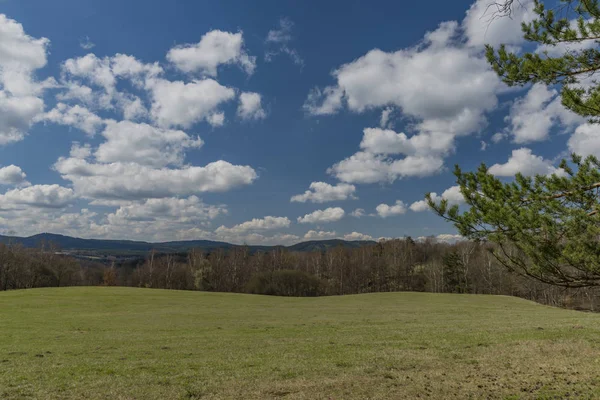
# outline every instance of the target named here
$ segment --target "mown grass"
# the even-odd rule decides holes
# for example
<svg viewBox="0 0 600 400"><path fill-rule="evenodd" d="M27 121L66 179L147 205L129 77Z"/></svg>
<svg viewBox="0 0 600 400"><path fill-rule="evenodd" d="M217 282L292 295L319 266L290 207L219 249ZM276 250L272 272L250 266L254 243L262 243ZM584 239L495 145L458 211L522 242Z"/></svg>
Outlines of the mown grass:
<svg viewBox="0 0 600 400"><path fill-rule="evenodd" d="M317 298L289 298L125 288L63 288L0 292L0 399L226 399L389 399L418 398L449 399L525 399L600 398L600 315L551 308L515 298L499 296L449 295L413 293L393 293Z"/></svg>

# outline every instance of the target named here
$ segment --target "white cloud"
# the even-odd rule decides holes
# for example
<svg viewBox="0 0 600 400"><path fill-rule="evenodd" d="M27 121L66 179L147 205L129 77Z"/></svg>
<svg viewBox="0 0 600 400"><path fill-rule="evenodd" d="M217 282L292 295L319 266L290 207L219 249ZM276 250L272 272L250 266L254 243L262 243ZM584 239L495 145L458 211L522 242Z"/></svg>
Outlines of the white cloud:
<svg viewBox="0 0 600 400"><path fill-rule="evenodd" d="M372 236L365 234L364 234L357 232L352 232L352 233L344 235L343 239L349 241L369 241L374 240Z"/></svg>
<svg viewBox="0 0 600 400"><path fill-rule="evenodd" d="M215 112L207 118L207 122L214 127L216 127L223 126L225 121L225 116L223 112Z"/></svg>
<svg viewBox="0 0 600 400"><path fill-rule="evenodd" d="M543 159L541 156L535 156L529 148L521 148L512 151L512 154L509 159L505 164L495 164L489 168L489 173L498 176L513 176L519 173L523 174L525 176L531 176L539 174L544 175L549 175L555 173L561 175L565 173L562 169L558 169L553 166L551 161Z"/></svg>
<svg viewBox="0 0 600 400"><path fill-rule="evenodd" d="M139 203L134 203L121 206L113 213L108 215L108 222L112 225L124 225L140 223L157 224L154 228L159 229L158 221L165 222L170 224L175 223L181 228L187 225L193 225L202 221L211 220L222 214L227 214L227 208L223 206L218 206L208 205L204 203L196 196L191 196L187 198L175 198L149 199Z"/></svg>
<svg viewBox="0 0 600 400"><path fill-rule="evenodd" d="M359 112L369 109L394 105L401 109L404 114L423 120L432 120L447 124L462 116L469 114L471 119L480 120L483 112L493 109L497 103L495 92L500 84L499 78L489 67L485 59L472 54L468 49L452 46L430 46L412 48L389 53L376 49L350 63L341 66L332 73L338 84L320 95L327 101L330 97L338 98L341 92L348 108L352 111ZM317 92L313 92L309 105L317 100ZM317 111L320 107L307 107ZM456 132L463 134L470 132Z"/></svg>
<svg viewBox="0 0 600 400"><path fill-rule="evenodd" d="M0 208L5 209L9 209L21 206L27 206L45 208L61 208L66 206L72 202L75 198L75 192L71 189L54 184L52 185L36 185L23 188L19 188L10 190L0 196Z"/></svg>
<svg viewBox="0 0 600 400"><path fill-rule="evenodd" d="M482 130L487 125L486 113L495 109L498 103L497 94L503 86L500 80L480 52L475 51L466 44L467 38L460 35L458 23L445 21L436 30L428 33L420 44L414 47L391 52L374 49L359 58L336 69L332 74L336 81L336 86L329 86L322 90L315 88L310 92L304 107L309 114L316 115L334 114L345 107L356 113L383 108L380 124L388 127L390 106L415 122L407 127L415 133L410 136L387 129L377 128L366 128L361 146L362 151L334 165L329 172L344 182L357 183L392 182L399 178L409 176L426 176L438 172L443 166L445 156L454 150L456 137L468 135ZM387 156L393 154L403 154L406 158L397 160Z"/></svg>
<svg viewBox="0 0 600 400"><path fill-rule="evenodd" d="M239 99L240 101L237 112L238 116L244 119L262 119L266 117L266 113L263 109L261 103L261 95L257 93L249 92L242 92Z"/></svg>
<svg viewBox="0 0 600 400"><path fill-rule="evenodd" d="M361 183L394 182L397 178L412 176L426 176L431 175L439 171L443 166L443 159L433 156L408 156L403 159L395 160L387 158L381 155L377 155L366 152L358 152L353 155L335 164L326 171L342 181L349 183Z"/></svg>
<svg viewBox="0 0 600 400"><path fill-rule="evenodd" d="M393 125L390 120L391 115L394 111L394 107L386 107L382 112L380 119L380 127L384 129L389 128Z"/></svg>
<svg viewBox="0 0 600 400"><path fill-rule="evenodd" d="M406 205L402 201L398 200L395 204L391 205L392 206L385 204L381 204L376 207L377 214L382 218L386 218L388 217L401 215L406 213L407 209Z"/></svg>
<svg viewBox="0 0 600 400"><path fill-rule="evenodd" d="M140 98L136 96L130 95L121 95L118 99L118 105L122 110L123 114L123 118L127 120L136 120L142 118L148 117L148 111Z"/></svg>
<svg viewBox="0 0 600 400"><path fill-rule="evenodd" d="M426 200L420 200L412 203L409 207L411 211L416 212L421 212L429 210L429 205L428 205ZM432 197L437 195L434 193L432 193Z"/></svg>
<svg viewBox="0 0 600 400"><path fill-rule="evenodd" d="M221 226L215 230L215 234L224 236L235 235L240 235L248 232L276 230L290 227L291 221L286 217L279 217L267 216L261 219L256 218L234 226L230 228L223 226Z"/></svg>
<svg viewBox="0 0 600 400"><path fill-rule="evenodd" d="M362 208L357 208L353 212L352 211L350 215L357 218L360 218L366 215L366 213L364 209Z"/></svg>
<svg viewBox="0 0 600 400"><path fill-rule="evenodd" d="M95 45L88 36L83 37L85 38L81 38L79 43L81 48L85 50L91 50Z"/></svg>
<svg viewBox="0 0 600 400"><path fill-rule="evenodd" d="M93 136L105 123L101 118L84 107L77 105L72 106L62 103L58 103L53 109L39 117L38 120L42 121L46 121L62 125L71 126L81 130L90 136Z"/></svg>
<svg viewBox="0 0 600 400"><path fill-rule="evenodd" d="M224 115L219 116L215 119L215 114L219 105L230 100L235 97L235 90L221 85L213 79L206 79L185 83L181 81L169 81L162 79L149 80L148 87L151 91L152 98L151 115L154 121L161 127L179 127L188 128L192 125L203 120L217 126L222 125L224 120Z"/></svg>
<svg viewBox="0 0 600 400"><path fill-rule="evenodd" d="M10 166L0 167L0 184L5 185L16 185L27 186L30 184L26 179L26 175L19 166L12 165L8 165Z"/></svg>
<svg viewBox="0 0 600 400"><path fill-rule="evenodd" d="M188 73L200 72L209 76L216 76L218 66L225 64L236 64L243 68L246 73L250 75L254 72L256 65L256 57L249 56L244 48L243 32L233 33L218 30L214 30L204 34L199 42L195 44L188 44L172 48L167 55L167 59L183 72Z"/></svg>
<svg viewBox="0 0 600 400"><path fill-rule="evenodd" d="M337 113L343 106L342 100L344 93L342 89L338 87L328 86L322 90L317 87L313 88L309 93L303 108L308 114L316 116L317 115L329 115Z"/></svg>
<svg viewBox="0 0 600 400"><path fill-rule="evenodd" d="M98 58L95 54L91 53L81 57L69 59L63 63L61 76L62 86L67 92L57 94L58 99L63 101L70 100L78 100L90 107L96 107L109 110L117 108L122 110L127 119L140 115L143 104L137 104L137 97L124 92L119 92L116 87L118 79L129 79L135 87L142 88L146 81L155 81L163 71L158 63L146 64L129 55L117 54L112 57ZM88 83L92 86L102 88L101 92L94 92L92 88L82 82Z"/></svg>
<svg viewBox="0 0 600 400"><path fill-rule="evenodd" d="M287 217L279 217L267 216L260 219L256 218L234 226L230 228L221 226L214 231L213 239L224 241L231 243L239 244L243 243L253 245L269 245L280 244L285 245L298 242L300 237L290 234L276 233L270 236L266 236L260 232L264 232L287 228L290 226L291 222Z"/></svg>
<svg viewBox="0 0 600 400"><path fill-rule="evenodd" d="M452 146L453 136L446 134L439 133L418 134L408 138L406 134L402 133L397 133L392 130L376 128L366 128L360 145L362 150L375 154L392 154L415 155L423 155L442 154L448 151Z"/></svg>
<svg viewBox="0 0 600 400"><path fill-rule="evenodd" d="M460 186L456 185L449 188L444 191L440 197L434 192L431 193L431 199L437 203L443 199L447 200L449 206L459 205L464 204L465 200L460 190ZM414 212L421 212L429 210L429 206L426 200L420 200L411 204L409 208Z"/></svg>
<svg viewBox="0 0 600 400"><path fill-rule="evenodd" d="M464 197L461 192L460 186L456 185L447 189L442 193L442 197L443 199L447 199L449 204L454 205L458 205L463 204L465 200Z"/></svg>
<svg viewBox="0 0 600 400"><path fill-rule="evenodd" d="M579 124L585 122L585 119L566 109L561 103L561 99L556 90L549 90L544 84L536 83L531 88L525 96L515 101L511 108L510 114L505 118L510 125L509 132L514 137L514 142L519 144L546 140L551 128L557 124L567 127Z"/></svg>
<svg viewBox="0 0 600 400"><path fill-rule="evenodd" d="M64 82L61 86L63 92L58 93L56 96L57 100L62 101L77 100L87 105L94 105L94 93L92 89L88 86L72 81Z"/></svg>
<svg viewBox="0 0 600 400"><path fill-rule="evenodd" d="M106 164L97 164L88 162L84 159L72 157L66 158L62 157L53 166L65 180L71 181L75 190L80 196L91 199L116 199L135 200L145 198L156 198L180 196L185 196L205 192L221 192L230 190L236 187L251 184L257 177L256 171L249 166L234 165L222 160L212 162L203 167L197 166L185 166L179 169L161 168L154 168L129 162L114 162Z"/></svg>
<svg viewBox="0 0 600 400"><path fill-rule="evenodd" d="M303 237L304 240L321 240L332 239L337 237L335 231L321 231L309 230Z"/></svg>
<svg viewBox="0 0 600 400"><path fill-rule="evenodd" d="M16 21L8 18L5 14L0 14L0 146L22 140L36 117L44 111L44 104L42 93L44 89L55 85L55 81L51 78L43 82L39 82L34 79L34 72L45 66L47 61L46 54L49 40L45 38L36 39L26 34L22 25Z"/></svg>
<svg viewBox="0 0 600 400"><path fill-rule="evenodd" d="M185 150L192 148L200 148L204 142L199 138L192 138L182 131L158 128L144 123L135 123L128 121L115 122L111 120L101 134L107 139L98 148L95 154L96 159L101 163L130 162L159 168L169 165L175 165L179 166L183 164Z"/></svg>
<svg viewBox="0 0 600 400"><path fill-rule="evenodd" d="M584 157L589 155L593 155L600 158L600 127L596 124L592 124L586 123L578 127L568 141L568 147L570 151Z"/></svg>
<svg viewBox="0 0 600 400"><path fill-rule="evenodd" d="M94 53L90 53L82 57L69 59L64 62L62 67L64 78L76 78L85 79L92 83L105 89L107 95L111 95L115 90L115 86L117 81L111 67L111 61L109 57L99 58ZM110 102L110 96L104 99L105 105Z"/></svg>
<svg viewBox="0 0 600 400"><path fill-rule="evenodd" d="M44 232L50 232L81 237L101 237L95 228L95 222L93 221L97 214L86 209L84 209L79 212L65 212L65 210L60 208L51 208L45 207L41 208L33 206L21 205L20 208L7 210L0 207L0 228L17 232L18 235L27 236Z"/></svg>
<svg viewBox="0 0 600 400"><path fill-rule="evenodd" d="M498 143L503 140L507 137L507 134L499 132L498 132L493 135L492 135L491 139L493 143Z"/></svg>
<svg viewBox="0 0 600 400"><path fill-rule="evenodd" d="M456 234L440 234L436 236L422 236L417 238L416 240L419 241L432 240L436 242L457 243L455 242L466 240L463 236Z"/></svg>
<svg viewBox="0 0 600 400"><path fill-rule="evenodd" d="M338 201L345 200L349 198L353 199L357 198L354 195L356 188L354 185L344 184L339 184L335 186L324 182L312 182L309 187L309 190L305 191L305 193L300 195L296 195L291 198L291 202L299 202L304 203L306 202L321 203L332 201Z"/></svg>
<svg viewBox="0 0 600 400"><path fill-rule="evenodd" d="M302 217L297 218L298 223L313 223L313 224L334 222L340 220L344 217L345 213L343 209L339 207L332 208L334 207L323 210L317 210L313 212Z"/></svg>
<svg viewBox="0 0 600 400"><path fill-rule="evenodd" d="M291 234L277 233L270 236L266 236L258 233L250 233L241 235L227 236L218 235L213 237L216 240L220 240L235 244L262 245L290 245L299 242L301 238L299 236Z"/></svg>
<svg viewBox="0 0 600 400"><path fill-rule="evenodd" d="M509 45L520 45L524 42L523 35L521 28L521 23L530 21L534 18L533 9L534 5L532 0L520 0L513 3L511 16L502 16L499 8L503 2L498 2L491 0L477 0L471 6L467 13L465 18L462 23L462 27L465 31L468 45L476 47L482 47L485 43L497 47L502 44Z"/></svg>
<svg viewBox="0 0 600 400"><path fill-rule="evenodd" d="M272 61L275 56L282 53L287 54L296 65L303 66L305 61L301 57L296 49L290 47L289 44L293 38L292 34L293 22L287 18L281 18L279 22L279 27L268 32L265 42L269 49L266 53L265 60L268 62Z"/></svg>

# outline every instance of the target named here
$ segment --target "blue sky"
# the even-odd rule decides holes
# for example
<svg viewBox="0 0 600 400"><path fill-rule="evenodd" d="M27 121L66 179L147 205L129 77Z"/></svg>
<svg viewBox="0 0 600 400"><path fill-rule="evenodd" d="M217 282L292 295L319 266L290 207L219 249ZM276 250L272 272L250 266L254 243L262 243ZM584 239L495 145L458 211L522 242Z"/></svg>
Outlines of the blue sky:
<svg viewBox="0 0 600 400"><path fill-rule="evenodd" d="M533 50L520 38L519 23L531 19L531 2L525 0L512 19L492 20L487 1L414 2L408 7L396 1L223 1L217 2L179 1L3 0L0 9L0 232L22 235L49 232L85 237L152 240L209 239L252 244L289 244L310 239L344 238L349 239L439 235L443 239L455 234L454 228L429 212L421 201L427 191L460 205L463 199L454 184L453 164L470 170L484 161L497 176L557 172L558 159L571 152L600 155L597 128L562 108L555 89L539 85L509 89L498 80L483 58L483 45L506 43L513 51Z"/></svg>

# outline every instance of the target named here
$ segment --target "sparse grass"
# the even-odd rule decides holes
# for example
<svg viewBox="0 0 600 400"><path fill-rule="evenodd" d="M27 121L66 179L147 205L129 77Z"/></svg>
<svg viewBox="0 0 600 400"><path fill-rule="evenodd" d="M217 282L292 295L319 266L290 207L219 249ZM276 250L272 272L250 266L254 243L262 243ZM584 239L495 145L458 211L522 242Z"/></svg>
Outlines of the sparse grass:
<svg viewBox="0 0 600 400"><path fill-rule="evenodd" d="M600 315L557 309L510 297L408 293L394 293L314 298L288 298L124 288L64 288L0 292L0 399L230 399L388 399L420 398L443 399L526 399L600 398Z"/></svg>

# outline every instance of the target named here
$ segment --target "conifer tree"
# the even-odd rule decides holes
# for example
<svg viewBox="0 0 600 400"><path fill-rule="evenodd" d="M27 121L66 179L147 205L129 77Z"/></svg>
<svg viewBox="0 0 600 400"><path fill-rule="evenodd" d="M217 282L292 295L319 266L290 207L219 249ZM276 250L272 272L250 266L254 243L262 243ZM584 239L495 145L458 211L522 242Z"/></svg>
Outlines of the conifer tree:
<svg viewBox="0 0 600 400"><path fill-rule="evenodd" d="M472 240L492 242L491 250L496 258L511 271L535 278L546 283L567 287L600 286L600 162L593 155L585 159L573 154L570 162L563 160L560 166L565 173L559 175L527 177L517 173L513 182L504 182L489 173L484 163L474 172L464 172L456 165L455 174L466 203L465 212L457 206L449 207L446 199L436 203L429 194L426 196L430 207L438 214L455 225L461 235ZM522 24L524 38L537 46L529 52L512 53L503 45L497 49L487 46L488 61L504 82L511 86L540 82L560 89L562 103L565 107L595 123L600 122L600 86L594 79L594 73L600 69L600 52L597 45L600 38L600 8L597 0L561 0L559 8L548 9L542 1L536 0L534 11L536 17L532 22ZM498 12L506 18L518 4L512 0L508 0L498 5Z"/></svg>

